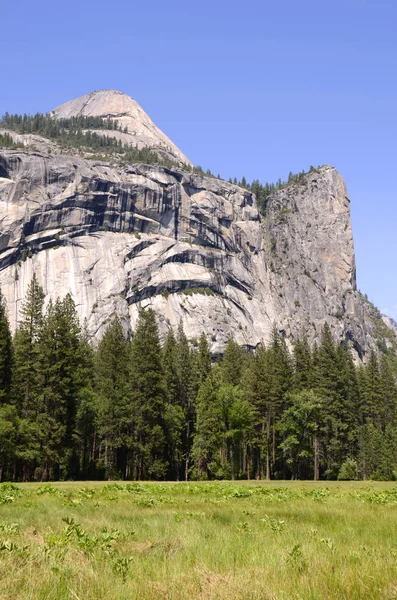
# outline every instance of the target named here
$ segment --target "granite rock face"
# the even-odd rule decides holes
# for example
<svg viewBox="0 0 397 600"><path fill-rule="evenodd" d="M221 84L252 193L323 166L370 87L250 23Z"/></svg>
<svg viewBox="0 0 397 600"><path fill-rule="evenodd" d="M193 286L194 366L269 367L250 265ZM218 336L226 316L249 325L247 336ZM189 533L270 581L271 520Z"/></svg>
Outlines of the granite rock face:
<svg viewBox="0 0 397 600"><path fill-rule="evenodd" d="M22 300L34 271L44 288L47 300L72 292L81 320L86 319L89 332L98 339L114 313L120 314L126 330L134 330L140 308L151 306L157 314L161 333L182 321L187 337L193 341L198 339L202 331L206 332L213 353L220 353L231 336L242 346L254 347L262 341L268 341L274 322L290 341L305 328L311 340L316 339L326 319L339 339L348 339L357 356L363 358L378 336L377 314L356 290L354 253L347 192L341 176L330 166L308 174L301 183L291 185L274 193L268 200L266 218L260 219L254 196L248 191L220 180L181 171L143 165L123 165L87 160L80 157L0 149L0 285L7 300L12 328L16 327Z"/></svg>
<svg viewBox="0 0 397 600"><path fill-rule="evenodd" d="M378 311L357 291L354 248L350 216L350 202L343 179L333 167L326 166L309 173L301 180L275 192L269 197L264 221L266 256L271 291L279 323L288 338L293 339L304 327L312 341L316 339L325 321L329 323L337 339L347 339L358 357L364 358L370 347L376 343L381 335ZM395 336L389 327L391 340Z"/></svg>
<svg viewBox="0 0 397 600"><path fill-rule="evenodd" d="M182 320L188 338L198 338L203 330L207 332L214 352L220 352L232 334L243 345L255 345L267 337L274 318L264 260L262 227L252 194L231 184L197 175L142 165L121 166L64 156L47 156L16 151L5 151L0 154L0 249L0 284L8 302L12 327L16 326L21 303L32 274L36 272L48 298L72 293L82 320L87 319L89 331L97 336L116 311L123 317L126 329L134 326L140 308L150 305L157 311L162 332Z"/></svg>
<svg viewBox="0 0 397 600"><path fill-rule="evenodd" d="M148 147L156 149L173 161L189 165L191 164L189 160L165 134L159 129L136 101L124 93L114 90L102 90L90 93L56 107L51 113L56 119L68 118L80 116L93 117L103 117L104 119L117 120L123 131L114 131L98 130L97 133L101 135L108 135L122 141L123 144L127 144L139 148ZM124 133L124 127L128 129L128 133Z"/></svg>

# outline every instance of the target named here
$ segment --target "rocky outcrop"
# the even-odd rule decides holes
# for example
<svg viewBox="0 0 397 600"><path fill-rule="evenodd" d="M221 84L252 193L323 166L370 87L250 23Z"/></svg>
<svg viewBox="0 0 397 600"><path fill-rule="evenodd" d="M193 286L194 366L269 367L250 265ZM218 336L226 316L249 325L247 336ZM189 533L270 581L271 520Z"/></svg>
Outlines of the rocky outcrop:
<svg viewBox="0 0 397 600"><path fill-rule="evenodd" d="M343 179L333 167L326 166L312 171L303 178L277 191L268 198L264 222L265 234L266 262L269 270L270 287L280 327L284 328L287 337L292 340L304 327L312 340L316 339L326 319L337 338L348 340L358 357L364 358L369 348L384 337L385 332L379 324L380 314L357 290L354 249L350 217L350 202ZM387 345L391 345L394 336L386 335Z"/></svg>
<svg viewBox="0 0 397 600"><path fill-rule="evenodd" d="M16 327L22 300L34 271L43 286L47 300L72 292L82 322L86 318L89 333L98 338L114 313L120 314L126 329L134 329L139 310L150 305L157 312L161 333L182 321L187 336L195 343L203 330L207 334L213 353L220 353L231 336L241 345L251 347L268 340L274 323L291 340L306 327L312 341L317 337L324 321L328 320L336 335L349 340L357 355L363 357L380 334L374 311L356 290L354 255L347 194L342 178L331 166L309 174L304 180L276 192L268 200L266 218L262 221L257 211L255 197L248 191L220 180L181 171L142 165L122 165L86 160L82 157L0 150L0 284L8 303L12 328Z"/></svg>
<svg viewBox="0 0 397 600"><path fill-rule="evenodd" d="M162 331L182 320L189 339L198 338L203 330L208 333L214 352L221 351L229 336L235 336L242 345L255 345L267 337L274 318L264 262L262 229L254 198L250 193L230 184L196 175L141 165L122 166L63 156L48 157L16 151L1 153L0 207L1 221L0 283L8 302L12 326L16 326L21 303L32 274L36 272L48 298L72 292L82 320L87 318L88 330L96 336L116 311L123 317L126 327L133 328L140 308L149 304L157 311Z"/></svg>
<svg viewBox="0 0 397 600"><path fill-rule="evenodd" d="M139 149L149 147L157 150L173 161L187 165L191 165L190 161L164 133L157 127L136 101L124 93L114 90L100 90L83 96L56 107L51 113L57 119L76 117L80 116L91 117L101 117L105 119L116 120L123 131L114 130L108 131L101 129L96 132L101 135L108 135L119 140L124 144L128 144ZM123 132L126 127L127 133Z"/></svg>

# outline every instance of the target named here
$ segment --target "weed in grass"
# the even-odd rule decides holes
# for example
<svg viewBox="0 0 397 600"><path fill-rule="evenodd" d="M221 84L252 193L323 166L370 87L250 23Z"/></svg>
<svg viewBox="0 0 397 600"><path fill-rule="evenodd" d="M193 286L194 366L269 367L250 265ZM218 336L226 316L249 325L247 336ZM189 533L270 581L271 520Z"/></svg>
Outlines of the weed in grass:
<svg viewBox="0 0 397 600"><path fill-rule="evenodd" d="M132 557L126 557L112 556L112 568L114 573L122 578L122 580L125 584L130 564L133 560Z"/></svg>
<svg viewBox="0 0 397 600"><path fill-rule="evenodd" d="M311 496L314 501L319 502L323 502L329 497L330 493L329 489L327 488L319 488L321 489L316 489L311 492Z"/></svg>
<svg viewBox="0 0 397 600"><path fill-rule="evenodd" d="M268 526L272 531L276 532L280 532L284 530L285 524L284 520L280 520L274 517L267 515L265 515L265 517L261 519L261 522Z"/></svg>
<svg viewBox="0 0 397 600"><path fill-rule="evenodd" d="M355 563L359 563L361 559L360 554L356 551L351 551L348 556L350 562Z"/></svg>
<svg viewBox="0 0 397 600"><path fill-rule="evenodd" d="M0 484L0 505L5 504L11 503L15 501L15 499L21 497L23 493L19 486L15 484L6 482L6 483Z"/></svg>
<svg viewBox="0 0 397 600"><path fill-rule="evenodd" d="M57 489L56 487L51 484L47 483L42 485L36 490L36 494L40 496L41 495L45 494L60 495L62 494L61 490Z"/></svg>
<svg viewBox="0 0 397 600"><path fill-rule="evenodd" d="M286 557L286 563L291 566L295 568L300 572L304 571L307 567L307 562L305 558L300 544L295 544L291 550Z"/></svg>
<svg viewBox="0 0 397 600"><path fill-rule="evenodd" d="M242 533L246 534L250 534L252 533L252 529L250 525L247 521L242 522L238 523L237 527L239 532Z"/></svg>
<svg viewBox="0 0 397 600"><path fill-rule="evenodd" d="M18 534L20 531L20 527L18 523L6 523L5 521L1 520L0 521L0 535L1 533L12 534Z"/></svg>
<svg viewBox="0 0 397 600"><path fill-rule="evenodd" d="M336 546L335 548L335 544L331 538L321 538L321 542L325 544L331 551L331 552L335 552Z"/></svg>
<svg viewBox="0 0 397 600"><path fill-rule="evenodd" d="M8 539L4 541L0 541L0 552L6 552L14 555L21 558L25 558L29 555L29 550L27 545L19 545Z"/></svg>
<svg viewBox="0 0 397 600"><path fill-rule="evenodd" d="M159 504L159 503L157 499L152 497L147 498L143 498L139 497L134 499L134 503L138 506L153 507Z"/></svg>

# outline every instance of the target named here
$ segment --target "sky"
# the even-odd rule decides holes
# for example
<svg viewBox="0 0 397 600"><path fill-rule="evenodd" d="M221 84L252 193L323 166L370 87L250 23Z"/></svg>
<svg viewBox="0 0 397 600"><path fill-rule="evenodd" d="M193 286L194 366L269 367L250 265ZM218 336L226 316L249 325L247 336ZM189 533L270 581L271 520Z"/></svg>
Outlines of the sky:
<svg viewBox="0 0 397 600"><path fill-rule="evenodd" d="M383 311L397 319L396 235L397 197L396 159L397 121L397 0L335 0L331 2L284 0L201 0L195 3L178 0L139 2L132 0L70 0L66 2L19 0L2 3L0 47L1 57L0 112L46 112L64 102L94 90L113 88L132 96L193 163L222 176L273 181L314 165L333 164L344 177L350 198L356 257L358 287Z"/></svg>

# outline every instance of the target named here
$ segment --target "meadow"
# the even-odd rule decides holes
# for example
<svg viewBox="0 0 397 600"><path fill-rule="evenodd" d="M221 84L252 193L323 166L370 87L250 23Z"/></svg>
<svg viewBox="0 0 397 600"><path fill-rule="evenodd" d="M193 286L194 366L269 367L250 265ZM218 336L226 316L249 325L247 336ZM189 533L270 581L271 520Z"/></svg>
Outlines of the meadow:
<svg viewBox="0 0 397 600"><path fill-rule="evenodd" d="M0 484L0 600L52 600L247 599L276 600L307 599L316 600L397 598L397 485L392 483L334 482L271 482L141 483L67 482L51 484Z"/></svg>

